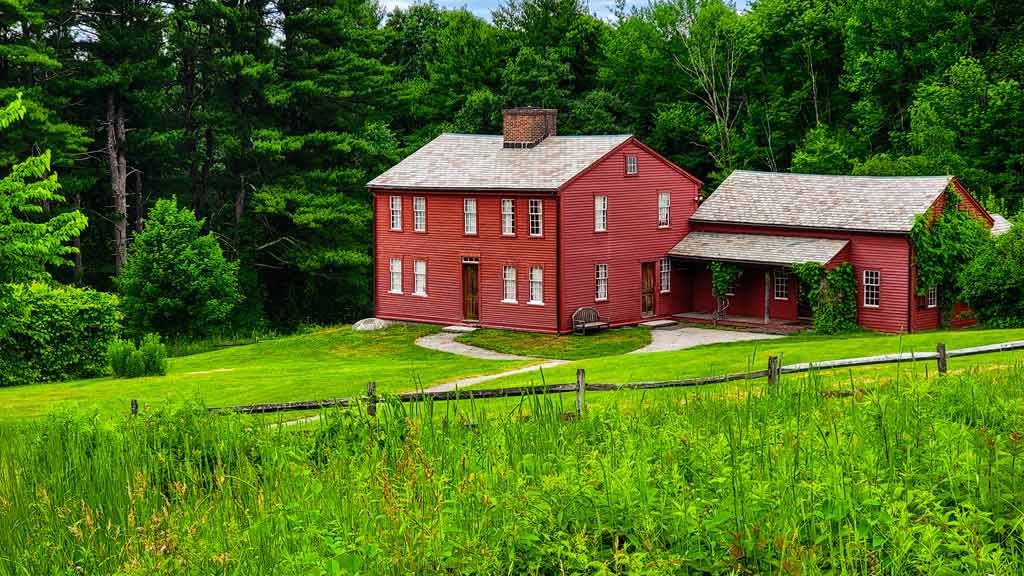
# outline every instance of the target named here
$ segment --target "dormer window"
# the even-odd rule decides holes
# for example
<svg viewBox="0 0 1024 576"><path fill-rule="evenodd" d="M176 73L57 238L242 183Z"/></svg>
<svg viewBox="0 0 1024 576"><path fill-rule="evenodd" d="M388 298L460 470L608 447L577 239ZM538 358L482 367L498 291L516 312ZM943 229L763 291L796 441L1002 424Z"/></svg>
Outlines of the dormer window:
<svg viewBox="0 0 1024 576"><path fill-rule="evenodd" d="M625 155L625 174L628 176L634 176L638 174L638 170L637 155Z"/></svg>

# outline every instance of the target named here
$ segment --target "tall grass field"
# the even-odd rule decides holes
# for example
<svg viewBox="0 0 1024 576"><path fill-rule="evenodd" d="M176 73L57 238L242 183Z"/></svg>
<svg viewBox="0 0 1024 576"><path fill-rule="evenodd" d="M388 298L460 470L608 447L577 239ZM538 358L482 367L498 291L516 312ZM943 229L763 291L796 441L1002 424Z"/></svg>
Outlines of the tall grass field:
<svg viewBox="0 0 1024 576"><path fill-rule="evenodd" d="M637 392L607 393L614 399L573 420L563 417L572 397L533 397L500 412L480 403L384 404L374 419L359 409L324 411L322 420L304 427L269 427L248 416L211 416L189 405L117 420L74 413L0 427L0 574L917 574L1024 574L1024 438L1024 365L955 376L879 381L870 386L835 378L786 376L775 389L752 383L652 399Z"/></svg>

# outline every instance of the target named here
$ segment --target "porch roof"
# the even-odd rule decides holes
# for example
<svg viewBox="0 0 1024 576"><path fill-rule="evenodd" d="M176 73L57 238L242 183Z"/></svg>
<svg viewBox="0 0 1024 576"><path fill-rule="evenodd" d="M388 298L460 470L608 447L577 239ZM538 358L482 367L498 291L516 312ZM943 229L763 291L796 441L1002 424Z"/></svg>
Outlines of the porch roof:
<svg viewBox="0 0 1024 576"><path fill-rule="evenodd" d="M688 259L710 261L721 261L788 266L798 263L813 262L825 264L832 260L848 244L847 240L819 238L766 235L705 232L697 231L687 235L673 248L669 251L669 255Z"/></svg>

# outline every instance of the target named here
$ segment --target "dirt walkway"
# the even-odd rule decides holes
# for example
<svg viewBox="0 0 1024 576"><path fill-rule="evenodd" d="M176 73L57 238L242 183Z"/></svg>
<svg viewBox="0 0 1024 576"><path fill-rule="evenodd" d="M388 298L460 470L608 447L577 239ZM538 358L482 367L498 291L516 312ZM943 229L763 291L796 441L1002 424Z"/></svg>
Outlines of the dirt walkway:
<svg viewBox="0 0 1024 576"><path fill-rule="evenodd" d="M454 341L459 334L444 332L437 333L422 337L415 341L416 345L430 349L478 359L491 360L540 360L537 358L501 353Z"/></svg>
<svg viewBox="0 0 1024 576"><path fill-rule="evenodd" d="M695 328L690 327L673 329L659 329L651 331L651 344L636 350L630 354L673 351L680 350L708 344L781 338L779 335L729 330Z"/></svg>

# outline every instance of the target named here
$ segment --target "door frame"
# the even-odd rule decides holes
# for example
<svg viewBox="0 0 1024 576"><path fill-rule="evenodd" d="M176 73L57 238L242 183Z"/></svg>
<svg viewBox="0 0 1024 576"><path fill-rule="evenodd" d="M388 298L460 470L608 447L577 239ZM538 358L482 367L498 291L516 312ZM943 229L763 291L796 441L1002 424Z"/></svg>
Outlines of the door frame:
<svg viewBox="0 0 1024 576"><path fill-rule="evenodd" d="M467 322L479 323L480 319L480 265L478 257L471 257L465 256L461 258L461 276L460 281L462 296L462 321ZM467 301L466 272L469 267L475 268L476 287L475 294L475 298L476 318L470 318L467 314Z"/></svg>

